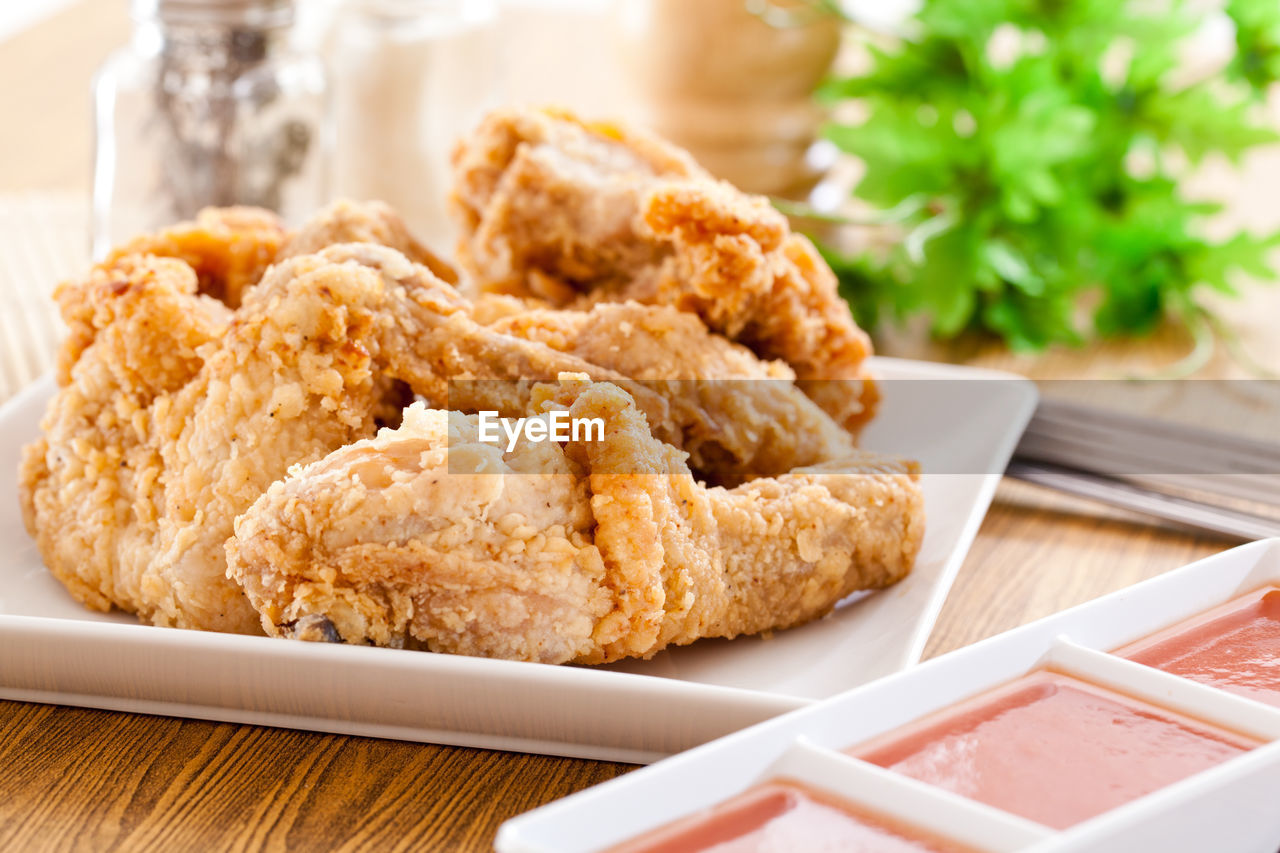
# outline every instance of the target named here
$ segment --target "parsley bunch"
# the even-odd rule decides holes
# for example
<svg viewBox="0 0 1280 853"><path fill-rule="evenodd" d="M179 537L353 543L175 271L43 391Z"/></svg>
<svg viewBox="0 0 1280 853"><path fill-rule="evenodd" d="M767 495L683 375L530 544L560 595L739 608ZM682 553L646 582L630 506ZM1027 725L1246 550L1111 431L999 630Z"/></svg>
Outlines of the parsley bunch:
<svg viewBox="0 0 1280 853"><path fill-rule="evenodd" d="M1186 198L1177 178L1210 154L1221 154L1235 162L1251 147L1280 140L1255 114L1265 89L1280 77L1280 4L1273 0L1230 0L1226 10L1235 25L1237 50L1231 63L1201 79L1179 81L1181 47L1203 20L1180 0L1159 4L1112 0L925 0L908 37L889 46L868 40L872 68L865 74L827 81L819 95L833 104L857 99L868 116L858 124L830 124L824 132L839 148L860 158L867 168L854 194L897 217L903 236L889 251L846 254L823 247L860 322L873 327L885 312L898 319L925 313L936 336L948 338L974 328L997 334L1016 350L1037 350L1056 343L1079 343L1089 336L1144 335L1168 316L1203 329L1210 316L1197 297L1206 288L1234 294L1233 281L1239 271L1263 280L1274 278L1266 257L1280 236L1238 233L1218 242L1205 237L1201 225L1219 206Z"/></svg>

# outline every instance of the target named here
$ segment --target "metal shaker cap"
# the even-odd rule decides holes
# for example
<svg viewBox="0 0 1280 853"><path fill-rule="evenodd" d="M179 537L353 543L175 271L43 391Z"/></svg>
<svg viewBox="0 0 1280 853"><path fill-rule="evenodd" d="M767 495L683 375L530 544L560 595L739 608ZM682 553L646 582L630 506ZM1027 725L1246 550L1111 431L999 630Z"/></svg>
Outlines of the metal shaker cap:
<svg viewBox="0 0 1280 853"><path fill-rule="evenodd" d="M237 25L262 28L286 26L293 21L295 0L132 0L131 13L135 20L146 20L157 19L166 23L181 24Z"/></svg>

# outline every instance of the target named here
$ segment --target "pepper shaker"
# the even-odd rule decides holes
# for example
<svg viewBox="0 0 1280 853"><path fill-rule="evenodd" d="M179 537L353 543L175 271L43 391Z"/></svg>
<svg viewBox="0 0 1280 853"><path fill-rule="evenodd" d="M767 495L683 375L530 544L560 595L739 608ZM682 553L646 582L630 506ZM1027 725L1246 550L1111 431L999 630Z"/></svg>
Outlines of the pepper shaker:
<svg viewBox="0 0 1280 853"><path fill-rule="evenodd" d="M130 43L107 59L94 79L95 155L92 197L93 256L101 257L109 247L137 233L191 217L205 206L258 205L278 212L288 221L297 221L327 200L329 164L328 98L325 72L319 60L294 51L289 40L294 14L294 0L132 0L134 32Z"/></svg>

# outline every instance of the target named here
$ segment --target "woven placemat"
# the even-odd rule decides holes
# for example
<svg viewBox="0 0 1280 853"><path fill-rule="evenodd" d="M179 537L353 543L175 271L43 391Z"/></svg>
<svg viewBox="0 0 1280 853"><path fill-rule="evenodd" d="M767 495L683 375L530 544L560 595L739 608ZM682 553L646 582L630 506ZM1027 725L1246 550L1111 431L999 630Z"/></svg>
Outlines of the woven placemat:
<svg viewBox="0 0 1280 853"><path fill-rule="evenodd" d="M87 201L79 195L38 193L0 195L0 403L53 368L57 345L66 332L50 295L58 282L86 269L89 253Z"/></svg>

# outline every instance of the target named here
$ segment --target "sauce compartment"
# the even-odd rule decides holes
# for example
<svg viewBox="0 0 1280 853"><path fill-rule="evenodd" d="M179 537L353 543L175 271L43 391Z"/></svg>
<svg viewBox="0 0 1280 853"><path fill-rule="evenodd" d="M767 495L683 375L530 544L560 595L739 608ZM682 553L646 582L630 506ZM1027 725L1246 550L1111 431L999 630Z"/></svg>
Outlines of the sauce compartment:
<svg viewBox="0 0 1280 853"><path fill-rule="evenodd" d="M1011 853L1047 836L1046 831L1030 822L850 758L799 738L744 791L609 849L606 853L699 853L712 848L718 853L750 853L767 840L769 850L852 849L890 853L933 851L940 853Z"/></svg>
<svg viewBox="0 0 1280 853"><path fill-rule="evenodd" d="M972 853L972 848L963 847L888 819L795 780L782 778L763 783L709 810L658 829L645 836L610 849L609 853L742 853L770 850L854 849L868 853Z"/></svg>
<svg viewBox="0 0 1280 853"><path fill-rule="evenodd" d="M1211 639L1271 618L1280 596L1280 539L1247 545L940 657L897 674L752 727L504 823L496 844L501 853L649 853L655 831L681 832L739 808L772 808L810 798L814 803L917 842L986 853L1104 853L1153 849L1168 852L1276 853L1280 835L1280 708L1148 664L1198 632ZM790 795L769 785L792 785Z"/></svg>
<svg viewBox="0 0 1280 853"><path fill-rule="evenodd" d="M968 797L1058 830L1067 828L1261 746L1263 742L1056 671L1039 670L1006 685L847 750L855 757Z"/></svg>
<svg viewBox="0 0 1280 853"><path fill-rule="evenodd" d="M1132 661L1280 708L1280 586L1269 585L1113 652Z"/></svg>

